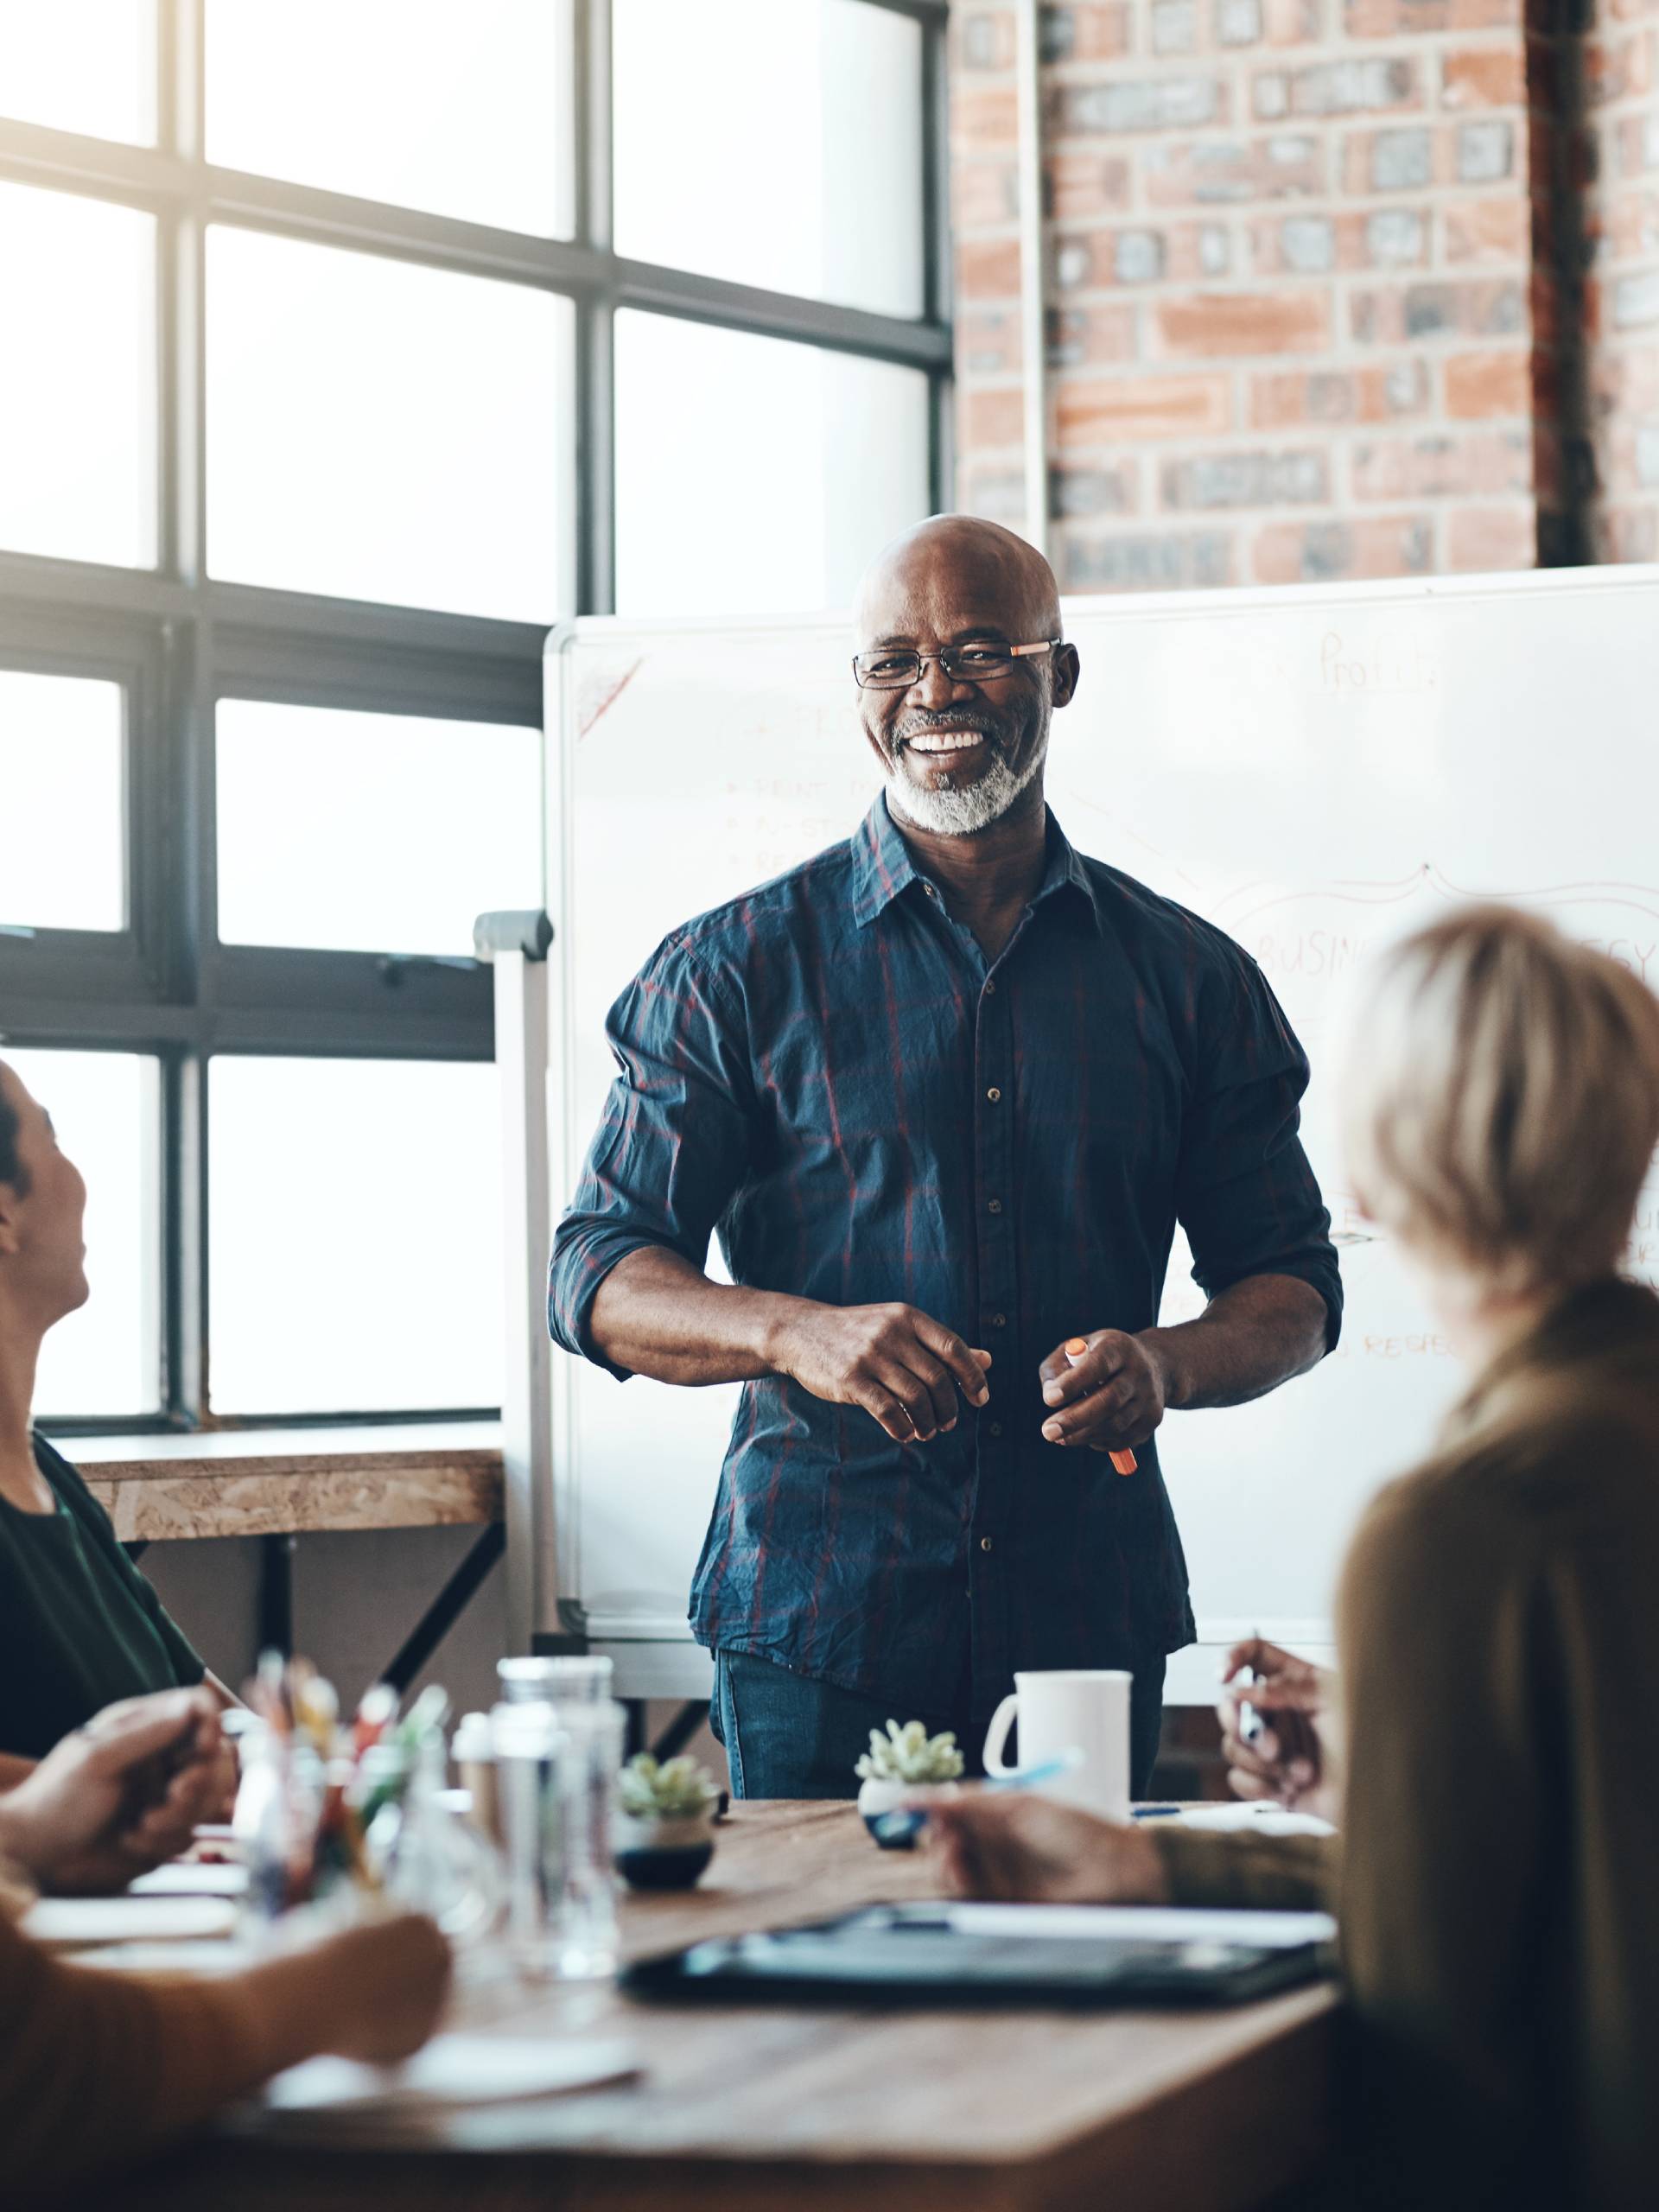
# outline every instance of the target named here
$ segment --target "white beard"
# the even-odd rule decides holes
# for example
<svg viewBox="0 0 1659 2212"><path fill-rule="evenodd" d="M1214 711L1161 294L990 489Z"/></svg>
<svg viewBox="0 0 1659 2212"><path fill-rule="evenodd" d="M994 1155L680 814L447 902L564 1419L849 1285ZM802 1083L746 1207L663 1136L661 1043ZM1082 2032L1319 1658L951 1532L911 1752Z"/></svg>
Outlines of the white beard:
<svg viewBox="0 0 1659 2212"><path fill-rule="evenodd" d="M1017 776L998 753L986 772L963 787L922 785L899 767L892 772L887 787L890 810L918 829L949 837L976 835L1003 816L1030 785L1043 766L1047 748L1047 736Z"/></svg>

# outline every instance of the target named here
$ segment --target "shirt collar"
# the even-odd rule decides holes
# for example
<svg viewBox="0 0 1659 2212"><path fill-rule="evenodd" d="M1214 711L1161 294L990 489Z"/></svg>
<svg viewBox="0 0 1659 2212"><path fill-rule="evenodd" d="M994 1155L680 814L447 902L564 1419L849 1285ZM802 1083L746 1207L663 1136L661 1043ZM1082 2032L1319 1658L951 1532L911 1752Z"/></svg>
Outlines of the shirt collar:
<svg viewBox="0 0 1659 2212"><path fill-rule="evenodd" d="M861 929L869 924L912 884L923 880L888 810L885 791L878 795L852 841L854 918ZM1033 907L1062 893L1084 904L1082 909L1098 931L1104 926L1096 892L1084 862L1065 836L1051 809L1046 811L1047 858L1043 879L1033 901Z"/></svg>

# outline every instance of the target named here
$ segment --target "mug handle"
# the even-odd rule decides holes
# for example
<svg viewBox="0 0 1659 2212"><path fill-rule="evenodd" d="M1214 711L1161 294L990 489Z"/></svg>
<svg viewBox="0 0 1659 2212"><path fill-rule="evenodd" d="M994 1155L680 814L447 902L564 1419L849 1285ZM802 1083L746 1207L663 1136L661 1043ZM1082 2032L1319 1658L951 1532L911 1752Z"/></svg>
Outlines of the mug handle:
<svg viewBox="0 0 1659 2212"><path fill-rule="evenodd" d="M1004 1746L1018 1711L1018 1692L1005 1696L997 1707L988 1729L983 1752L983 1765L988 1776L1005 1776L1015 1770L1006 1764L1003 1756Z"/></svg>

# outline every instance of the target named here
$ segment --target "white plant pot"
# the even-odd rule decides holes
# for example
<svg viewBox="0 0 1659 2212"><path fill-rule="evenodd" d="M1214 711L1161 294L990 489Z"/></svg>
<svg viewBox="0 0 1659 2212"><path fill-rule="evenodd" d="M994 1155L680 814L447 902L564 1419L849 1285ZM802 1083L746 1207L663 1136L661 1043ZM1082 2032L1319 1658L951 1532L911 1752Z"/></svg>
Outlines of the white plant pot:
<svg viewBox="0 0 1659 2212"><path fill-rule="evenodd" d="M632 1815L618 1809L613 1822L613 1849L619 1869L631 1886L640 1889L670 1889L692 1886L700 1878L713 1855L715 1843L715 1808L712 1805L702 1813L674 1816Z"/></svg>
<svg viewBox="0 0 1659 2212"><path fill-rule="evenodd" d="M881 1815L899 1808L913 1792L924 1789L955 1789L955 1783L921 1783L893 1779L869 1778L861 1783L857 1799L857 1810L876 1841L883 1848L913 1848L913 1839L910 1841L886 1841L871 1825Z"/></svg>

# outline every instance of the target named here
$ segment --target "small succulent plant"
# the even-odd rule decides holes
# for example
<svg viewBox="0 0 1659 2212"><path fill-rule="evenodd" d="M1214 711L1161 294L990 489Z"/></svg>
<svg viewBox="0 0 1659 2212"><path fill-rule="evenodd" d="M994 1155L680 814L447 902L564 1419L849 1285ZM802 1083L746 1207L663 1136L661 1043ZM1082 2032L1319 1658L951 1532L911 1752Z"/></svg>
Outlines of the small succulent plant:
<svg viewBox="0 0 1659 2212"><path fill-rule="evenodd" d="M623 1811L634 1818L665 1820L696 1817L706 1814L718 1800L718 1791L706 1769L690 1757L677 1757L662 1763L647 1751L635 1756L622 1770L619 1783L619 1798Z"/></svg>
<svg viewBox="0 0 1659 2212"><path fill-rule="evenodd" d="M924 1783L951 1782L963 1775L964 1762L952 1731L930 1738L923 1723L914 1719L902 1726L889 1719L885 1736L880 1730L870 1731L870 1748L856 1763L855 1772L861 1780Z"/></svg>

